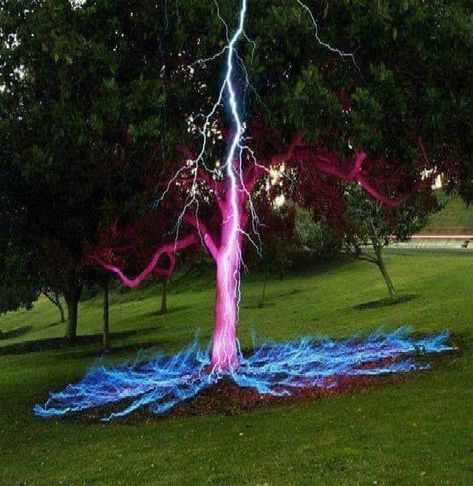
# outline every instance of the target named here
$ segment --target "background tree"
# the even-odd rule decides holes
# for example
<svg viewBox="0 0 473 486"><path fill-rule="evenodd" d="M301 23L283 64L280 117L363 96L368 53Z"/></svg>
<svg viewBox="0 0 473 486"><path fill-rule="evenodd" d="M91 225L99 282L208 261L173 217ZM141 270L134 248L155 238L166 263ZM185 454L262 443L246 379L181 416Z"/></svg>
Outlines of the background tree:
<svg viewBox="0 0 473 486"><path fill-rule="evenodd" d="M2 243L1 241L6 234L0 235L0 314L21 308L32 309L33 303L38 298L37 281L32 274L28 273L28 265L23 258L21 252L16 248L9 246L1 248Z"/></svg>
<svg viewBox="0 0 473 486"><path fill-rule="evenodd" d="M73 341L77 333L77 317L79 300L86 278L84 271L84 242L96 241L98 228L109 215L127 209L127 202L141 197L139 189L159 137L157 126L163 129L159 73L150 83L141 76L148 68L142 53L138 57L132 48L134 25L129 25L124 6L103 5L86 9L74 9L67 0L41 2L20 0L0 6L0 104L2 112L0 131L4 167L18 184L2 187L2 194L8 194L12 205L0 207L2 218L8 221L10 243L21 250L30 267L34 266L45 279L47 288L58 289L64 296L68 310L67 339ZM153 144L138 145L147 130L154 133ZM137 106L143 107L137 124L135 113Z"/></svg>
<svg viewBox="0 0 473 486"><path fill-rule="evenodd" d="M263 275L263 280L261 288L261 292L257 306L260 308L264 307L266 300L266 292L268 280L272 275L276 275L281 281L292 264L291 255L295 233L295 209L293 205L286 204L283 195L272 200L271 198L266 199L263 205L258 205L258 209L260 228L257 237L256 245L247 245L244 254L244 260L250 267L261 271Z"/></svg>
<svg viewBox="0 0 473 486"><path fill-rule="evenodd" d="M65 323L66 322L65 318L64 309L61 300L61 295L59 291L53 289L47 288L42 288L41 292L52 304L56 306L59 312L60 317L60 321L61 323Z"/></svg>
<svg viewBox="0 0 473 486"><path fill-rule="evenodd" d="M295 234L295 240L298 247L304 250L309 250L314 257L321 259L329 259L334 257L341 249L341 237L336 232L333 227L328 224L325 217L323 217L317 220L309 211L302 208L296 207Z"/></svg>
<svg viewBox="0 0 473 486"><path fill-rule="evenodd" d="M359 258L375 264L381 272L388 291L391 302L397 302L398 295L383 258L383 251L393 240L400 241L407 241L415 233L419 232L425 225L430 214L438 209L438 204L434 194L430 191L419 192L407 203L396 209L388 209L362 191L358 186L351 186L347 191L348 206L347 211L348 218L353 224L353 230L347 235L346 246L350 253ZM372 248L372 253L365 250L366 246Z"/></svg>

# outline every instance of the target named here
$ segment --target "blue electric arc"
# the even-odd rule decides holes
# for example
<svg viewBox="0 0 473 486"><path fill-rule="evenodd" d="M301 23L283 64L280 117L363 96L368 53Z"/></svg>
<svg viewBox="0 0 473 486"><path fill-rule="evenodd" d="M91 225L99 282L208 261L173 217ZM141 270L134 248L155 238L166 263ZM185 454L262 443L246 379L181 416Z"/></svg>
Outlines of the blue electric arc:
<svg viewBox="0 0 473 486"><path fill-rule="evenodd" d="M108 421L129 415L139 409L146 408L150 414L162 415L225 378L231 379L237 386L255 389L260 395L279 396L289 396L300 389L317 390L337 389L340 379L396 374L428 369L432 366L425 358L441 353L450 352L455 349L449 342L449 333L443 333L427 337L415 337L409 327L402 327L392 332L380 330L363 339L358 335L345 340L305 337L292 342L266 343L256 347L248 356L240 355L240 366L237 370L208 372L211 367L208 351L200 348L197 339L190 346L173 356L158 354L151 357L144 354L133 362L111 367L99 363L92 367L80 381L66 387L63 391L51 393L49 399L44 406L36 405L33 411L38 416L44 418L60 417L103 408L109 411L101 420Z"/></svg>

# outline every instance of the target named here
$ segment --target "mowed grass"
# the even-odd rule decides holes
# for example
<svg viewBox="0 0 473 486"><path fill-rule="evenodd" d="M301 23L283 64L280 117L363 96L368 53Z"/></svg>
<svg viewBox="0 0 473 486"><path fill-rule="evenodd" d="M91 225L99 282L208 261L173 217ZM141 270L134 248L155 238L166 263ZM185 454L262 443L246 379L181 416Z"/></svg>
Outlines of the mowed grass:
<svg viewBox="0 0 473 486"><path fill-rule="evenodd" d="M440 193L439 196L440 201L444 204L444 208L439 212L430 217L426 227L422 232L424 233L443 234L473 234L473 208L467 206L459 197L454 195L450 196Z"/></svg>
<svg viewBox="0 0 473 486"><path fill-rule="evenodd" d="M272 406L238 414L171 418L132 424L87 424L70 421L42 421L32 414L33 404L51 390L79 378L99 354L99 342L67 349L56 349L18 354L0 354L0 484L250 484L254 485L321 484L473 484L472 452L473 310L473 258L465 255L413 253L388 254L387 263L400 293L414 295L413 300L394 306L356 310L353 306L386 297L382 279L374 266L363 262L350 262L269 283L267 305L260 310L257 306L261 283L256 277L246 278L243 287L244 298L239 332L244 347L249 347L252 328L261 339L291 339L304 334L322 334L337 338L386 326L391 328L410 323L417 332L430 333L450 329L462 352L436 363L435 369L355 394L285 406ZM169 298L170 314L161 317L153 314L159 303L158 288L113 295L111 315L116 350L111 357L119 361L133 355L132 346L156 345L160 351L173 352L190 341L199 327L204 343L211 333L213 291L211 278L204 277L174 286ZM0 347L31 340L38 340L62 336L63 328L51 303L40 301L32 312L18 312L0 318L0 329L12 338L0 340ZM99 334L101 317L100 297L80 305L80 334Z"/></svg>

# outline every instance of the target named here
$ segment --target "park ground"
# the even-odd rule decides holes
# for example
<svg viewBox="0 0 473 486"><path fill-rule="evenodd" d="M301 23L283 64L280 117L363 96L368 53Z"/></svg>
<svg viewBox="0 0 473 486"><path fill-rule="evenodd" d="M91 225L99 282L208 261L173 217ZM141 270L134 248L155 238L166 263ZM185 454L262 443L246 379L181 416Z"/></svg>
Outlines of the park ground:
<svg viewBox="0 0 473 486"><path fill-rule="evenodd" d="M449 329L460 352L436 361L433 370L403 378L395 378L379 387L326 399L260 408L231 415L222 414L154 419L138 423L88 423L62 420L44 421L34 417L31 407L51 390L78 379L100 354L101 296L81 303L80 319L81 344L69 349L57 346L64 330L57 321L57 309L42 299L32 311L12 313L0 318L3 337L0 341L0 484L251 484L255 485L320 484L472 484L473 472L472 457L473 305L473 257L456 252L392 252L385 258L400 293L412 299L393 306L368 305L361 311L356 306L384 298L386 291L376 267L361 261L341 261L269 282L266 306L258 309L261 281L256 275L244 279L240 332L243 347L250 346L251 329L255 329L261 339L285 340L304 335L323 334L334 338L345 337L361 330L364 334L383 325L391 328L410 323L418 333L432 333ZM190 342L200 327L203 343L210 337L213 296L212 277L205 273L198 278L173 284L169 296L170 314L159 316L155 312L159 304L159 290L155 287L133 292L117 292L112 295L111 320L114 350L109 358L119 361L134 355L138 349L152 345L162 352L173 352Z"/></svg>
<svg viewBox="0 0 473 486"><path fill-rule="evenodd" d="M443 209L430 217L428 222L422 233L427 234L445 234L449 235L462 234L473 235L473 211L469 208L456 196L448 196L442 193L438 193L439 199L443 205Z"/></svg>

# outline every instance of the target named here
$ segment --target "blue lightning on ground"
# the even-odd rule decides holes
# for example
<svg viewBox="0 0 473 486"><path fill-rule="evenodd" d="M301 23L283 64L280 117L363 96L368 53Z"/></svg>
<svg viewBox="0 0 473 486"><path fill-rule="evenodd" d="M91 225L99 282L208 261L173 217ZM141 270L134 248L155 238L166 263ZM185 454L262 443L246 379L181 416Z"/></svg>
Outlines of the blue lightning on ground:
<svg viewBox="0 0 473 486"><path fill-rule="evenodd" d="M348 379L355 380L361 377L411 372L415 370L427 370L431 365L421 357L452 351L448 333L422 338L412 337L409 328L401 328L389 334L381 330L364 339L357 337L339 341L333 341L327 338L303 338L293 342L266 344L257 347L249 357L241 356L240 368L224 373L208 373L210 359L207 351L199 349L197 340L188 348L173 356L155 355L141 356L135 362L114 367L108 367L98 364L89 370L83 379L60 392L51 394L45 406L35 405L35 415L45 418L60 417L93 409L107 407L102 420L108 421L125 416L144 407L151 413L158 415L164 414L183 401L191 399L202 391L227 377L240 387L256 389L260 395L279 396L289 396L298 390L314 392L339 388L341 381Z"/></svg>

